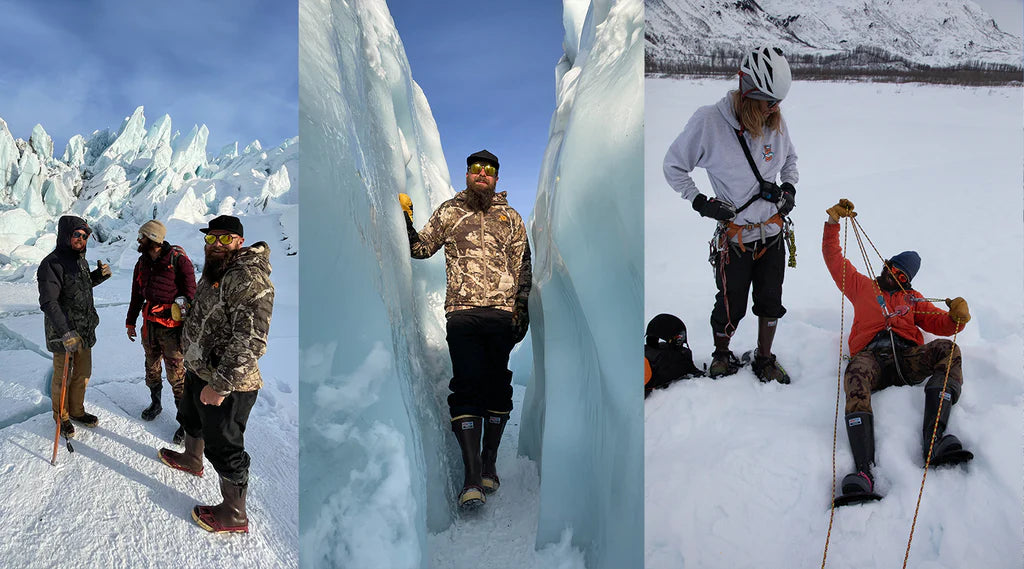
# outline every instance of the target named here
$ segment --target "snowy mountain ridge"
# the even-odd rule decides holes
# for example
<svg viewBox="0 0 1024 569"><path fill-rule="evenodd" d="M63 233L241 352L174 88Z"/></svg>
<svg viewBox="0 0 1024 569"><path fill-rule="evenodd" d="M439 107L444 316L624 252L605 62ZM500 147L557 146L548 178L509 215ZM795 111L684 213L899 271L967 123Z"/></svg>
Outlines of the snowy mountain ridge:
<svg viewBox="0 0 1024 569"><path fill-rule="evenodd" d="M778 45L789 55L825 57L869 53L871 61L831 62L843 66L887 63L898 66L926 65L933 67L950 67L962 65L1003 65L1021 69L1021 37L1002 31L981 7L969 0L936 0L929 2L895 2L889 0L668 0L649 0L645 3L646 53L649 71L653 62L690 62L705 65L734 65L741 49L767 43Z"/></svg>
<svg viewBox="0 0 1024 569"><path fill-rule="evenodd" d="M289 191L297 185L298 137L293 137L266 151L257 139L239 152L237 143L225 145L213 159L207 153L208 128L197 124L186 135L172 130L171 117L165 114L147 128L143 106L137 107L115 133L107 129L94 131L88 138L78 135L71 137L61 158L55 158L53 140L40 124L33 129L29 140L15 139L0 117L0 279L18 278L25 266L35 264L54 247L56 219L64 213L87 218L100 244L133 237L139 225L152 217L166 222L173 219L192 224L203 222L211 215L275 213L298 203L297 192Z"/></svg>

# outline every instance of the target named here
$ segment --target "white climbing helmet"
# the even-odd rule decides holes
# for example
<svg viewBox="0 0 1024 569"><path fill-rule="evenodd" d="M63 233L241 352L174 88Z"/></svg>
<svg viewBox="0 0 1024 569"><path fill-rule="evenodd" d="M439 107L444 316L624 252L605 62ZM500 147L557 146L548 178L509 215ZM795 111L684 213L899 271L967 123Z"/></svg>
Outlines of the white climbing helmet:
<svg viewBox="0 0 1024 569"><path fill-rule="evenodd" d="M791 83L791 73L789 65L778 47L764 46L746 53L739 69L741 93L748 98L764 100L783 100L788 93Z"/></svg>

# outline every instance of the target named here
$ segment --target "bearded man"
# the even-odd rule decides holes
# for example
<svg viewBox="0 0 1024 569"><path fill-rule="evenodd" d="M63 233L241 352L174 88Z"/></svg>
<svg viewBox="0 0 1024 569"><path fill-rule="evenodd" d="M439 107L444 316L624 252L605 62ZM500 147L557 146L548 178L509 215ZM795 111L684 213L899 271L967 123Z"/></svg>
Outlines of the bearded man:
<svg viewBox="0 0 1024 569"><path fill-rule="evenodd" d="M411 256L418 259L428 258L445 246L447 291L445 303L447 338L453 371L448 400L452 427L461 449L464 466L464 484L457 503L464 508L476 508L485 502L484 494L496 491L499 485L495 462L502 433L512 408L512 373L508 368L509 355L514 345L524 338L529 324L528 299L532 284L531 258L526 229L520 215L507 203L506 192L495 193L499 166L497 157L485 149L467 157L466 188L439 206L421 231L417 232L412 225L412 203L404 193L400 198L406 217Z"/></svg>
<svg viewBox="0 0 1024 569"><path fill-rule="evenodd" d="M97 260L97 268L91 271L86 260L87 241L92 232L86 220L76 216L65 215L58 219L56 247L40 263L37 274L40 307L43 313L47 349L53 354L53 372L51 384L51 395L54 420L60 424L60 432L67 438L74 437L75 431L72 420L88 427L98 426L98 418L84 409L85 391L92 371L92 349L97 342L96 329L99 323L99 317L94 305L92 288L111 277L110 266ZM67 377L66 391L62 389L62 378ZM66 396L61 404L62 391ZM65 360L70 368L65 370Z"/></svg>
<svg viewBox="0 0 1024 569"><path fill-rule="evenodd" d="M244 248L243 226L237 217L223 215L210 220L208 228L200 229L205 235L205 264L183 332L184 363L186 370L184 390L177 417L185 432L183 453L164 448L158 452L165 465L202 477L204 454L219 475L223 503L213 506L196 505L191 514L196 523L208 531L219 533L248 533L248 522L245 508L250 458L245 451L243 438L249 414L263 384L257 360L265 353L273 305L274 287L270 279L269 246L263 241Z"/></svg>

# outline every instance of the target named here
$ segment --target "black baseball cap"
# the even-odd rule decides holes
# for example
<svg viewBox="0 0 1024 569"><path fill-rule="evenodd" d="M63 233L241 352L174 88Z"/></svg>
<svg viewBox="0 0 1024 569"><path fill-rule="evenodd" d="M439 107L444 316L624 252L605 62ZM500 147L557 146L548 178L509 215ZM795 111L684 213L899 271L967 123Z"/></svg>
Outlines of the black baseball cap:
<svg viewBox="0 0 1024 569"><path fill-rule="evenodd" d="M201 228L200 231L205 234L215 230L222 230L244 237L243 228L242 224L237 217L225 215L221 215L210 220L207 228Z"/></svg>
<svg viewBox="0 0 1024 569"><path fill-rule="evenodd" d="M493 154L485 149L472 154L467 157L467 167L472 165L473 163L482 162L489 163L493 165L496 171L500 168L498 158Z"/></svg>

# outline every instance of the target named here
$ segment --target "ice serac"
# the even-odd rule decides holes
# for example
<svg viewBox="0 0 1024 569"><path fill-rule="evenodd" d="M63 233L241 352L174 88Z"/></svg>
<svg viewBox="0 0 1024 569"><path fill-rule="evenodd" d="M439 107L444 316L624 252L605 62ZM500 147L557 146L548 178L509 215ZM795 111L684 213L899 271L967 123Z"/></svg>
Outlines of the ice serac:
<svg viewBox="0 0 1024 569"><path fill-rule="evenodd" d="M206 127L196 127L189 136L180 138L176 163L172 166L171 119L166 114L146 130L142 106L122 123L116 135L107 130L95 131L87 140L79 134L71 137L61 159L52 158L52 141L40 125L33 130L29 141L13 138L0 118L0 212L15 209L23 213L17 224L7 224L6 233L0 241L0 280L21 278L26 268L48 252L46 241L36 238L54 230L55 219L66 212L85 217L95 229L93 236L102 245L126 239L133 242L139 224L155 217L165 222L180 221L196 225L220 213L236 215L285 214L297 205L297 164L299 151L297 136L267 150L209 162L205 153Z"/></svg>
<svg viewBox="0 0 1024 569"><path fill-rule="evenodd" d="M300 441L304 467L300 472L301 566L427 568L426 535L450 526L456 483L452 479L454 452L444 400L450 370L444 345L443 306L445 280L442 254L425 261L411 260L397 193L408 192L415 205L417 228L431 211L453 195L437 130L424 95L412 79L407 58L384 0L350 3L315 0L300 3L299 76L299 132L309 150L302 162L302 203L300 217L307 261L301 264L300 408L303 418ZM242 153L262 152L255 142Z"/></svg>
<svg viewBox="0 0 1024 569"><path fill-rule="evenodd" d="M526 390L519 450L539 462L541 484L537 546L558 542L563 528L572 528L574 544L585 552L588 568L643 567L643 405L640 384L643 271L643 4L641 0L565 2L565 57L556 65L557 108L553 118L533 214L531 238L535 252L534 291L530 298L535 378Z"/></svg>
<svg viewBox="0 0 1024 569"><path fill-rule="evenodd" d="M32 131L29 142L32 149L39 157L43 164L48 164L53 161L53 143L52 139L41 125L37 124Z"/></svg>

